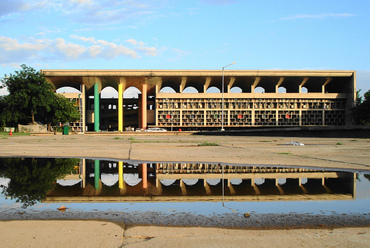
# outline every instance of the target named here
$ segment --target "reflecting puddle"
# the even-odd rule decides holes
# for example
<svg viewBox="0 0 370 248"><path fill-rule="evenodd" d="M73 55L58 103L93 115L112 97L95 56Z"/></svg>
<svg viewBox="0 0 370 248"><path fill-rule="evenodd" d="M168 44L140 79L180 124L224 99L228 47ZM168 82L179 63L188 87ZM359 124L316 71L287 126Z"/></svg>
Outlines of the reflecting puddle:
<svg viewBox="0 0 370 248"><path fill-rule="evenodd" d="M0 160L0 183L3 187L0 202L0 219L47 218L104 218L134 223L153 224L238 226L279 225L290 217L295 224L307 222L329 224L340 224L344 221L348 224L349 215L357 225L369 224L370 188L369 176L362 172L348 171L340 171L287 167L270 167L196 163L128 163L124 161L78 159L4 158ZM57 211L62 206L67 206L65 212ZM280 216L271 220L271 214ZM274 222L280 218L279 223ZM267 215L269 220L264 219Z"/></svg>

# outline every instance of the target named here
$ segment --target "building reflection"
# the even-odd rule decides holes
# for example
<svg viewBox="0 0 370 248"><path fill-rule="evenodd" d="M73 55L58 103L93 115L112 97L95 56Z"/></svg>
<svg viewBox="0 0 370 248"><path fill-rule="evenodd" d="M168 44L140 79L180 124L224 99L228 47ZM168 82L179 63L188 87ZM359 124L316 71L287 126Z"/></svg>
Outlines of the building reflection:
<svg viewBox="0 0 370 248"><path fill-rule="evenodd" d="M120 161L93 160L81 159L78 174L67 175L63 180L58 180L53 190L47 192L46 202L81 202L90 201L95 202L116 201L120 202L131 201L236 201L267 201L286 200L290 201L303 200L335 200L355 198L356 178L356 173L295 168L244 166L197 163L136 163L130 164Z"/></svg>

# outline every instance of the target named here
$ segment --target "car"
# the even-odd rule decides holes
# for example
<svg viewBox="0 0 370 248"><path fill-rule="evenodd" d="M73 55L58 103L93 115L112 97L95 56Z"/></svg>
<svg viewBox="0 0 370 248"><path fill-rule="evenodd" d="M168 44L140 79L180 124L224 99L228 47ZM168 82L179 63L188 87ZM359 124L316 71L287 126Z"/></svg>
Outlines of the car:
<svg viewBox="0 0 370 248"><path fill-rule="evenodd" d="M146 132L166 132L167 130L163 128L149 128L144 131Z"/></svg>

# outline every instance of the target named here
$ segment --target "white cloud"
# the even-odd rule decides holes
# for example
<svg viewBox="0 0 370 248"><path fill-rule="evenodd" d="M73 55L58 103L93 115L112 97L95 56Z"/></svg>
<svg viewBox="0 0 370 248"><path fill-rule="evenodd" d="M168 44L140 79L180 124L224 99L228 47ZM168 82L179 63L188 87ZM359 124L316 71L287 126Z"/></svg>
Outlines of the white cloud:
<svg viewBox="0 0 370 248"><path fill-rule="evenodd" d="M138 51L143 51L145 55L152 56L157 56L157 54L158 50L154 47L144 47L144 42L140 41L139 42L134 39L130 39L125 41L128 42L135 46ZM137 45L139 46L136 46Z"/></svg>
<svg viewBox="0 0 370 248"><path fill-rule="evenodd" d="M137 41L133 39L130 39L125 41L128 42L132 44L132 45L136 45L137 43Z"/></svg>
<svg viewBox="0 0 370 248"><path fill-rule="evenodd" d="M113 49L117 48L117 44L108 42L109 41L101 40L96 41L104 46L108 46Z"/></svg>
<svg viewBox="0 0 370 248"><path fill-rule="evenodd" d="M38 39L31 37L27 38L27 42L22 42L16 39L5 37L0 37L0 64L20 63L21 64L29 62L27 61L45 63L49 61L78 60L96 58L112 59L119 57L139 58L143 55L148 56L156 56L158 51L155 47L145 47L143 42L135 42L140 45L132 48L104 40L99 40L93 37L83 37L76 35L69 36L83 42L85 44L80 44L66 40L61 38L57 38L53 40L47 39Z"/></svg>
<svg viewBox="0 0 370 248"><path fill-rule="evenodd" d="M86 48L83 46L76 44L66 43L63 38L59 38L55 39L55 45L57 49L69 58L77 59L75 58L77 58L86 51Z"/></svg>
<svg viewBox="0 0 370 248"><path fill-rule="evenodd" d="M81 40L85 42L90 42L95 44L98 42L96 42L94 37L82 37L75 34L69 36L72 38Z"/></svg>
<svg viewBox="0 0 370 248"><path fill-rule="evenodd" d="M157 56L157 52L158 52L156 48L152 47L139 47L138 49L142 51L144 51L145 54L151 56Z"/></svg>
<svg viewBox="0 0 370 248"><path fill-rule="evenodd" d="M102 48L98 45L94 45L89 48L89 52L91 56L91 57L95 57L102 52L101 49Z"/></svg>
<svg viewBox="0 0 370 248"><path fill-rule="evenodd" d="M0 37L0 50L6 51L10 51L29 50L34 50L38 51L44 49L47 45L48 44L44 44L42 40L37 40L35 44L29 43L25 43L21 44L15 39L14 39L7 37Z"/></svg>

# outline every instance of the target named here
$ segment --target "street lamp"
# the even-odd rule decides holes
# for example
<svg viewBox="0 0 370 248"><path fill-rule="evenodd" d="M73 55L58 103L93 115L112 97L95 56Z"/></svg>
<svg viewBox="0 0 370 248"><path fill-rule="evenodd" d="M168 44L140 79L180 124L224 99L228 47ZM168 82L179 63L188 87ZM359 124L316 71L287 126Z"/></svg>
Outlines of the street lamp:
<svg viewBox="0 0 370 248"><path fill-rule="evenodd" d="M237 62L234 62L230 64L223 67L222 68L222 124L221 131L225 131L224 126L224 68L225 68L232 65L236 63Z"/></svg>

